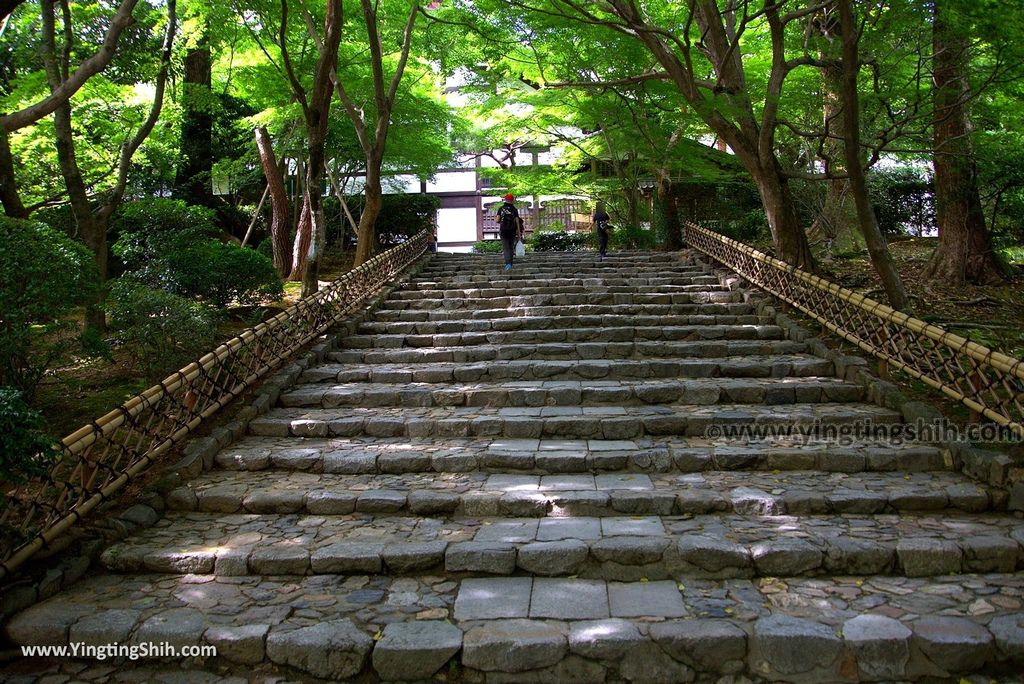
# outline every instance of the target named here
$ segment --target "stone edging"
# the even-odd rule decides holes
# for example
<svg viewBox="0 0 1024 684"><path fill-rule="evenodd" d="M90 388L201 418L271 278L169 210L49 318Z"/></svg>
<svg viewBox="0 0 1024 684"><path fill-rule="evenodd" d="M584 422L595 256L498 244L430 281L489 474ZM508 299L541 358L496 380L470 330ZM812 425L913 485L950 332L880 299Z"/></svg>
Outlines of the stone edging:
<svg viewBox="0 0 1024 684"><path fill-rule="evenodd" d="M784 312L788 304L757 288L737 274L714 264L709 264L701 253L695 251L708 274L717 276L722 285L742 293L746 302L753 304L758 314L773 317L776 324L785 330L789 339L808 343L812 354L834 362L836 377L862 385L867 390L867 400L879 406L900 412L906 422L929 424L943 419L942 413L932 404L907 398L896 384L878 377L870 371L872 361L860 355L844 353L830 348L819 338L814 336L803 326ZM948 463L972 478L990 487L995 508L1018 512L1024 511L1024 464L1005 453L981 448L967 441L939 440L938 444L946 451Z"/></svg>
<svg viewBox="0 0 1024 684"><path fill-rule="evenodd" d="M281 393L295 385L304 370L320 362L337 347L337 340L353 333L368 314L376 308L396 289L418 274L433 259L434 253L428 252L403 272L358 312L333 328L291 363L265 379L255 388L234 401L249 402L222 426L215 416L210 422L216 426L206 436L188 440L181 458L152 481L134 504L123 510L91 522L81 536L60 552L60 561L49 559L35 566L30 577L17 577L12 583L0 588L0 625L4 624L10 617L36 603L48 599L78 581L98 559L106 547L156 523L164 516L166 493L212 468L215 455L221 450L235 443L245 435L250 421L266 413L275 406ZM113 506L126 503L115 498Z"/></svg>

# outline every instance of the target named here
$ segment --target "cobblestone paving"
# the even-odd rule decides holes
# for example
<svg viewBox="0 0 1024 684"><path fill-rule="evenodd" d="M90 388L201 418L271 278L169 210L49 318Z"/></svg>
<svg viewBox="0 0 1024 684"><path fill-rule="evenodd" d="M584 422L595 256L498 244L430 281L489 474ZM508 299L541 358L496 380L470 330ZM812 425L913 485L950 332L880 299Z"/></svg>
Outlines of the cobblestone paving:
<svg viewBox="0 0 1024 684"><path fill-rule="evenodd" d="M836 378L832 362L818 357L691 257L677 254L619 254L601 262L592 257L537 254L505 273L493 257L437 256L418 276L388 297L321 365L307 369L273 409L251 423L248 435L215 456L213 469L166 494L166 513L154 526L106 550L93 576L9 620L4 631L13 644L168 644L217 646L217 656L128 661L21 659L5 664L0 680L21 682L284 682L288 681L685 682L1019 681L1024 667L1024 524L1006 513L1005 493L978 485L957 472L950 453L933 445L882 439L865 427L897 424L899 413L866 402L863 388ZM824 426L837 431L833 441L804 432Z"/></svg>

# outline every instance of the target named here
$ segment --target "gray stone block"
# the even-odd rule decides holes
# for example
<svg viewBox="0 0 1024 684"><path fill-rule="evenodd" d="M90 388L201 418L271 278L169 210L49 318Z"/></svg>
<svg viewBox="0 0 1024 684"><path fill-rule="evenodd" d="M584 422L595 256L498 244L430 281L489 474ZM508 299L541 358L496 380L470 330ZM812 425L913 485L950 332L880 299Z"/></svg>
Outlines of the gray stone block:
<svg viewBox="0 0 1024 684"><path fill-rule="evenodd" d="M377 642L372 655L373 667L383 680L411 681L429 679L449 661L462 647L463 633L458 627L443 621L392 622L384 628L382 638Z"/></svg>
<svg viewBox="0 0 1024 684"><path fill-rule="evenodd" d="M538 542L526 544L518 549L517 563L519 567L528 572L538 575L569 575L577 573L587 559L589 551L588 545L582 541L573 539L560 540L562 541Z"/></svg>
<svg viewBox="0 0 1024 684"><path fill-rule="evenodd" d="M384 545L382 553L384 562L390 571L399 573L425 570L443 563L447 542L422 542L404 543L400 542Z"/></svg>
<svg viewBox="0 0 1024 684"><path fill-rule="evenodd" d="M207 627L203 614L199 610L192 608L171 608L156 614L143 621L136 630L131 641L136 644L149 643L158 644L167 643L178 649L189 646L200 645L203 634Z"/></svg>
<svg viewBox="0 0 1024 684"><path fill-rule="evenodd" d="M654 582L638 582L632 583L608 582L608 590L611 616L623 618L642 617L686 617L687 611L675 581L656 581Z"/></svg>
<svg viewBox="0 0 1024 684"><path fill-rule="evenodd" d="M651 625L650 635L671 657L702 672L720 672L728 674L742 671L747 651L747 635L745 631L728 620L708 619L700 620L675 620Z"/></svg>
<svg viewBox="0 0 1024 684"><path fill-rule="evenodd" d="M880 681L899 680L904 678L910 655L911 630L897 620L882 615L872 614L864 614L846 621L843 626L842 631L845 642L857 661L859 678L868 681Z"/></svg>
<svg viewBox="0 0 1024 684"><path fill-rule="evenodd" d="M316 573L380 573L382 566L382 544L378 544L359 542L340 542L317 548L311 555L310 559L312 571Z"/></svg>
<svg viewBox="0 0 1024 684"><path fill-rule="evenodd" d="M590 553L599 562L612 562L628 565L639 565L660 562L666 549L670 542L668 538L662 537L634 537L621 536L601 539L592 543L590 547Z"/></svg>
<svg viewBox="0 0 1024 684"><path fill-rule="evenodd" d="M141 614L139 610L127 609L111 609L100 611L82 618L70 627L69 642L80 642L97 646L109 644L127 642L130 634Z"/></svg>
<svg viewBox="0 0 1024 684"><path fill-rule="evenodd" d="M962 555L960 547L954 542L940 539L902 539L897 542L896 551L899 563L906 575L911 577L943 575L958 573L962 570Z"/></svg>
<svg viewBox="0 0 1024 684"><path fill-rule="evenodd" d="M993 656L993 635L982 626L966 618L946 616L925 616L913 623L913 644L936 666L948 673L968 673L980 669Z"/></svg>
<svg viewBox="0 0 1024 684"><path fill-rule="evenodd" d="M374 643L371 637L358 628L348 619L321 622L297 629L289 630L280 626L271 630L266 642L267 657L273 662L286 665L320 678L337 680L353 677L363 669Z"/></svg>
<svg viewBox="0 0 1024 684"><path fill-rule="evenodd" d="M830 627L810 620L781 615L774 615L755 621L751 645L751 666L754 671L770 678L780 675L789 676L830 669L837 661L842 650L842 643Z"/></svg>
<svg viewBox="0 0 1024 684"><path fill-rule="evenodd" d="M597 580L538 578L533 583L530 612L530 618L548 618L562 620L597 619L609 617L608 595L605 582Z"/></svg>
<svg viewBox="0 0 1024 684"><path fill-rule="evenodd" d="M454 607L454 617L460 621L503 618L523 618L528 617L533 578L525 577L488 579L476 578L462 580Z"/></svg>
<svg viewBox="0 0 1024 684"><path fill-rule="evenodd" d="M588 621L574 621L570 623L569 646L571 652L587 658L602 660L616 660L645 640L635 625L625 619L608 619Z"/></svg>
<svg viewBox="0 0 1024 684"><path fill-rule="evenodd" d="M448 545L445 554L445 567L450 572L478 572L502 575L509 575L514 571L516 564L516 549L512 544L496 542L461 542Z"/></svg>
<svg viewBox="0 0 1024 684"><path fill-rule="evenodd" d="M540 621L516 620L497 620L474 627L464 635L462 663L467 667L488 672L504 672L517 673L549 666L556 664L567 654L567 639L562 627Z"/></svg>
<svg viewBox="0 0 1024 684"><path fill-rule="evenodd" d="M995 644L1001 656L1024 666L1024 614L1017 613L996 617L987 625L994 638Z"/></svg>
<svg viewBox="0 0 1024 684"><path fill-rule="evenodd" d="M263 662L265 655L265 639L269 630L269 624L247 624L238 626L232 625L215 625L206 630L204 635L205 641L217 648L217 656L231 662L250 665L255 665Z"/></svg>
<svg viewBox="0 0 1024 684"><path fill-rule="evenodd" d="M751 556L757 571L760 575L782 577L799 575L821 567L823 559L823 554L821 550L806 540L795 538L779 538L756 544L751 548Z"/></svg>
<svg viewBox="0 0 1024 684"><path fill-rule="evenodd" d="M753 562L749 551L745 546L733 543L718 537L699 535L687 535L680 538L677 544L677 548L680 558L685 562L711 573L716 573L726 570L732 570L745 572L751 570Z"/></svg>

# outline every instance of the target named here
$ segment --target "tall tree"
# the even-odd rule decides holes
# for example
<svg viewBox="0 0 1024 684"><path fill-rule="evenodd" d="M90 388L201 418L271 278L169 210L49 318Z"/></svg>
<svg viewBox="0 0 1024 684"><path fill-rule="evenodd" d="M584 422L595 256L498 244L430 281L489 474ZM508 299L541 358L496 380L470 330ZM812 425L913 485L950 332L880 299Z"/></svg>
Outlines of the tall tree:
<svg viewBox="0 0 1024 684"><path fill-rule="evenodd" d="M927 277L949 283L992 284L1002 282L1005 276L1004 267L996 254L985 220L978 188L978 175L971 135L971 124L966 104L970 96L970 86L965 66L969 61L969 41L962 28L946 9L943 0L935 3L933 28L934 172L936 215L939 234L938 245L926 270Z"/></svg>
<svg viewBox="0 0 1024 684"><path fill-rule="evenodd" d="M212 181L213 106L210 31L208 15L204 12L196 21L197 29L185 54L181 101L182 107L182 118L180 148L181 161L176 171L175 194L190 204L209 206L214 204Z"/></svg>
<svg viewBox="0 0 1024 684"><path fill-rule="evenodd" d="M106 280L108 273L107 227L111 216L123 199L134 154L152 131L159 117L170 66L177 21L175 0L168 0L166 25L152 103L148 115L136 131L121 143L116 164L116 180L113 187L100 198L90 197L77 157L70 99L59 100L54 110L55 145L73 216L81 238L92 251L101 282ZM42 52L47 77L52 95L61 92L72 77L70 63L74 33L71 8L67 0L59 0L63 32L63 43L58 53L56 21L57 6L54 0L41 0L43 39ZM87 324L101 330L105 328L105 318L101 302L87 308Z"/></svg>
<svg viewBox="0 0 1024 684"><path fill-rule="evenodd" d="M132 14L139 0L122 0L116 10L96 52L81 62L74 72L70 72L70 53L65 55L66 66L55 87L51 87L49 94L41 99L19 110L0 115L0 199L8 216L25 217L28 213L18 193L15 171L15 165L10 146L9 134L31 125L52 114L60 107L67 104L73 96L94 76L104 70L114 57L120 36L135 21ZM9 15L21 2L11 2L3 8ZM51 1L49 11L52 16L53 10ZM47 49L44 42L44 54Z"/></svg>
<svg viewBox="0 0 1024 684"><path fill-rule="evenodd" d="M369 51L374 103L374 122L367 119L365 108L357 106L352 96L335 71L334 84L338 97L354 127L365 156L365 200L357 232L357 244L354 266L361 265L371 257L375 242L375 223L383 204L382 170L396 97L408 61L419 8L417 0L407 3L407 17L400 36L398 57L390 80L385 77L385 55L383 46L378 3L370 0L361 0Z"/></svg>
<svg viewBox="0 0 1024 684"><path fill-rule="evenodd" d="M896 310L909 310L909 299L880 229L874 210L869 200L864 171L861 161L860 126L860 108L857 82L860 69L859 44L859 33L853 12L852 0L837 0L841 26L842 52L843 129L847 174L861 232L865 239L872 262L881 279L885 291L891 304Z"/></svg>
<svg viewBox="0 0 1024 684"><path fill-rule="evenodd" d="M306 89L301 82L293 64L287 38L289 15L288 0L281 0L280 46L283 66L294 96L302 110L305 127L307 154L302 213L297 230L296 243L296 258L293 263L291 278L301 275L303 298L318 291L318 263L326 237L322 204L322 189L326 159L325 146L327 137L330 105L343 24L343 0L327 0L323 22L323 35L319 34L312 15L303 3L302 10L309 34L316 46L317 56L310 87Z"/></svg>
<svg viewBox="0 0 1024 684"><path fill-rule="evenodd" d="M291 225L288 197L283 173L273 149L273 145L266 126L258 126L255 132L256 144L266 179L271 203L271 219L270 234L272 246L272 257L276 269L282 278L287 278L291 270L291 263L288 258L289 246L289 236Z"/></svg>

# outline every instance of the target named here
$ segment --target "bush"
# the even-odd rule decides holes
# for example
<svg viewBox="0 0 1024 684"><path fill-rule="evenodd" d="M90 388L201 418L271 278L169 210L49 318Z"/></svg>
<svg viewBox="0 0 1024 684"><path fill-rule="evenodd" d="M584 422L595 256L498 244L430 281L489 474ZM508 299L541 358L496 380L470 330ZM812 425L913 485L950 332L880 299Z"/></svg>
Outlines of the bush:
<svg viewBox="0 0 1024 684"><path fill-rule="evenodd" d="M770 238L770 229L766 213L761 209L755 209L733 220L723 221L711 228L732 239L748 244L754 244Z"/></svg>
<svg viewBox="0 0 1024 684"><path fill-rule="evenodd" d="M491 254L498 254L502 253L502 242L499 240L484 240L474 243L472 250L474 253Z"/></svg>
<svg viewBox="0 0 1024 684"><path fill-rule="evenodd" d="M440 200L437 196L422 194L384 194L381 211L377 218L375 231L378 249L387 249L400 243L425 229L433 227ZM344 217L338 201L335 197L325 197L323 204L329 242L336 242L341 231L342 220L346 222L346 243L344 247L349 248L355 245L356 236ZM363 196L346 197L346 202L356 222L359 221L365 201Z"/></svg>
<svg viewBox="0 0 1024 684"><path fill-rule="evenodd" d="M217 339L217 315L203 304L160 290L151 288L128 276L113 281L106 308L110 316L109 326L115 340L148 376L157 377L185 365L199 355L210 350Z"/></svg>
<svg viewBox="0 0 1024 684"><path fill-rule="evenodd" d="M655 233L651 230L636 226L625 225L613 227L609 234L609 249L614 250L651 250L657 246L657 238Z"/></svg>
<svg viewBox="0 0 1024 684"><path fill-rule="evenodd" d="M223 308L233 301L245 306L256 305L268 300L277 300L283 295L283 285L270 259L256 250L241 247L212 240L207 241L171 253L163 260L167 273L165 280L167 290L174 294L190 297L198 297L215 306Z"/></svg>
<svg viewBox="0 0 1024 684"><path fill-rule="evenodd" d="M44 474L57 456L55 441L46 432L46 422L42 415L28 406L18 388L0 385L0 481L4 484L19 484L31 477ZM0 488L0 503L3 503L3 492L4 488Z"/></svg>
<svg viewBox="0 0 1024 684"><path fill-rule="evenodd" d="M527 243L533 251L543 252L548 251L563 252L588 250L593 248L594 236L589 233L568 233L564 231L555 231L551 232L536 232L527 238Z"/></svg>
<svg viewBox="0 0 1024 684"><path fill-rule="evenodd" d="M934 190L929 180L923 173L911 168L875 169L868 174L868 186L871 199L881 231L888 235L910 234L919 236L931 233L936 225Z"/></svg>
<svg viewBox="0 0 1024 684"><path fill-rule="evenodd" d="M215 213L208 208L188 205L182 201L160 198L151 198L123 204L111 218L110 229L117 236L111 248L114 253L123 263L125 270L145 276L149 269L160 270L160 261L173 252L220 234L215 225Z"/></svg>
<svg viewBox="0 0 1024 684"><path fill-rule="evenodd" d="M92 255L84 245L39 222L0 217L0 385L15 386L29 400L47 367L66 351L66 341L50 339L55 331L71 329L74 324L62 320L77 306L93 300L97 293L98 279Z"/></svg>

